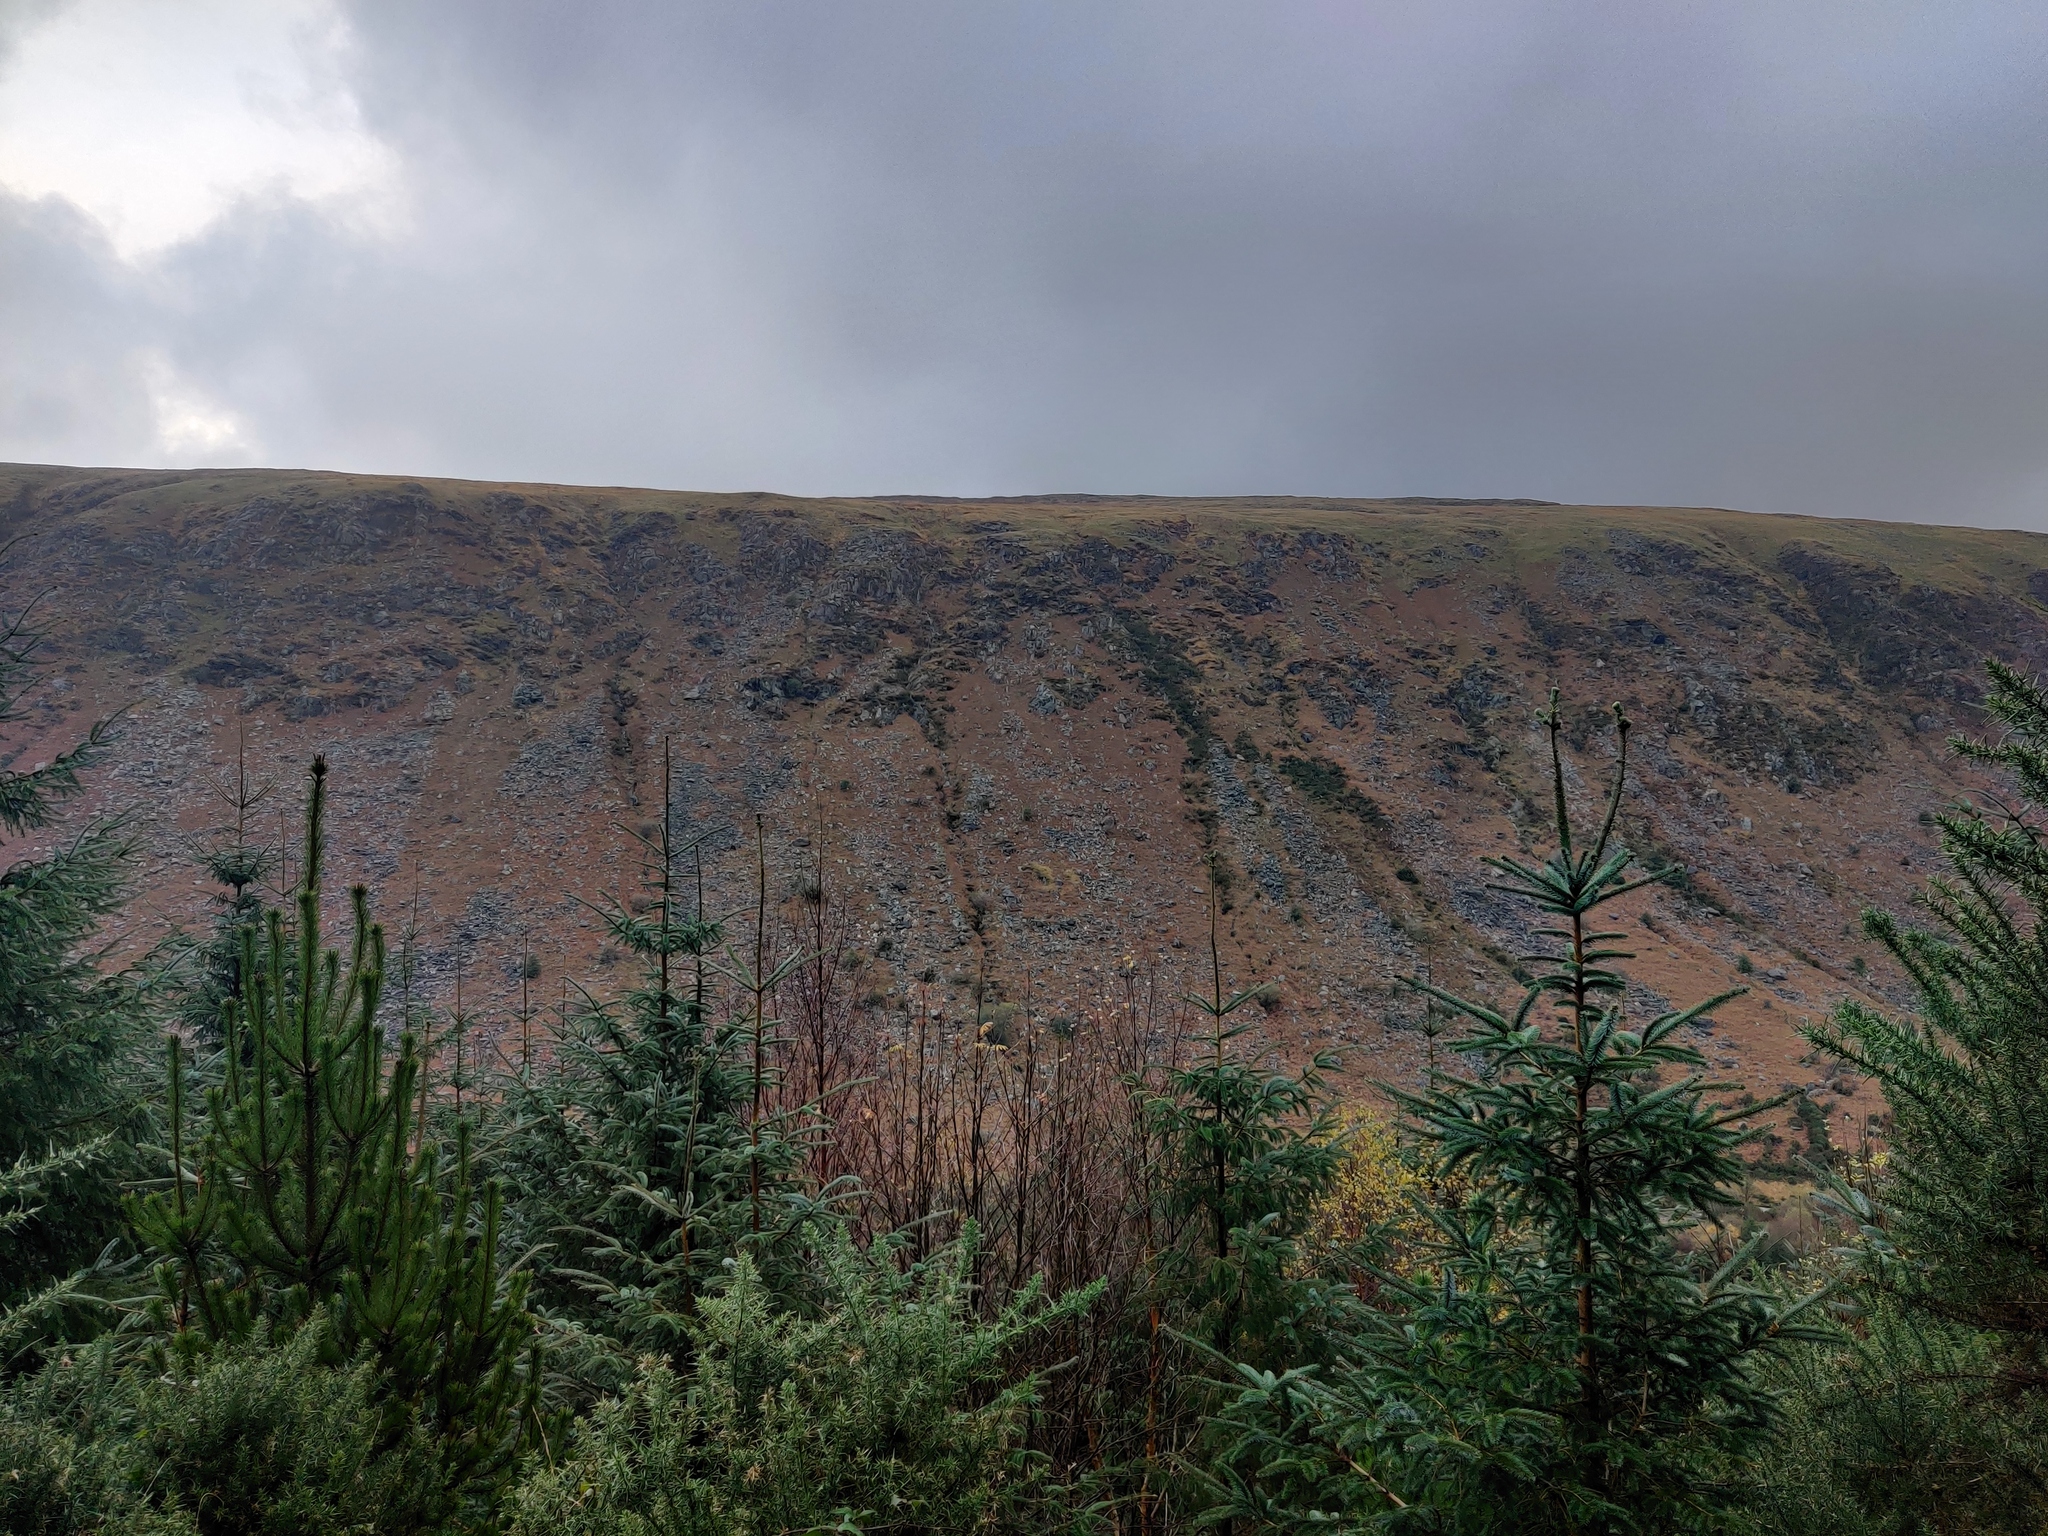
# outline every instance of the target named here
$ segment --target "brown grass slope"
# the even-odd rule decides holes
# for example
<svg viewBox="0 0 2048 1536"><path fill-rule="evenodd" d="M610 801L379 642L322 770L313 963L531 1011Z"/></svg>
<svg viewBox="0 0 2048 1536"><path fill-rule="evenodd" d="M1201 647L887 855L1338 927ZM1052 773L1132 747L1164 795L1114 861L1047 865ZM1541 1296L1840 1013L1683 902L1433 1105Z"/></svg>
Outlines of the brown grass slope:
<svg viewBox="0 0 2048 1536"><path fill-rule="evenodd" d="M629 833L659 814L664 741L671 747L673 815L704 846L714 903L737 904L758 814L785 881L818 876L857 903L878 974L877 1017L921 985L957 1018L978 976L1053 1013L1083 1009L1118 965L1182 965L1198 946L1204 854L1219 853L1229 882L1228 960L1238 975L1281 980L1266 1026L1276 1052L1350 1044L1361 1076L1410 1070L1419 1009L1391 985L1412 972L1499 996L1523 946L1521 916L1486 889L1480 856L1544 844L1538 704L1561 687L1589 793L1612 756L1600 708L1619 698L1639 725L1626 808L1635 847L1687 873L1633 908L1644 1008L1733 983L1746 956L1756 987L1716 1021L1713 1055L1760 1091L1809 1080L1792 1027L1848 991L1883 997L1896 983L1855 937L1860 905L1900 906L1925 873L1933 841L1918 815L1965 789L1941 742L1974 724L1982 655L2038 668L2048 656L2048 541L2036 536L1683 509L1275 498L832 499L476 483L260 470L176 473L0 466L0 537L16 540L0 581L14 606L37 594L54 674L3 748L27 759L109 707L132 706L109 798L146 814L154 853L140 923L193 919L199 907L189 839L222 819L207 785L244 735L262 772L290 780L317 749L338 767L337 854L393 914L415 903L434 986L463 966L477 995L505 1004L520 954L537 952L550 994L571 977L603 987L609 962L584 903L634 892ZM1870 1109L1842 1082L1831 1116Z"/></svg>

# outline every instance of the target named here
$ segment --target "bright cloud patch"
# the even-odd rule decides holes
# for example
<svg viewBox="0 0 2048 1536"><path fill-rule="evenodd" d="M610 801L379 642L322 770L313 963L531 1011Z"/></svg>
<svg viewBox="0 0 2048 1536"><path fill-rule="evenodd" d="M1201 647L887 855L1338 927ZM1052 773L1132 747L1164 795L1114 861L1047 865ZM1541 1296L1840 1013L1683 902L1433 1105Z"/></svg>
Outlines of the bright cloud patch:
<svg viewBox="0 0 2048 1536"><path fill-rule="evenodd" d="M149 350L138 357L138 370L147 394L162 462L177 468L250 462L255 448L247 423L235 412L217 402L190 381L182 377L166 355Z"/></svg>
<svg viewBox="0 0 2048 1536"><path fill-rule="evenodd" d="M348 222L381 226L395 216L397 160L363 125L356 103L334 67L349 45L346 27L328 0L76 0L28 31L0 69L0 187L25 196L63 198L102 225L119 255L131 262L194 237L244 198L283 197L325 205Z"/></svg>

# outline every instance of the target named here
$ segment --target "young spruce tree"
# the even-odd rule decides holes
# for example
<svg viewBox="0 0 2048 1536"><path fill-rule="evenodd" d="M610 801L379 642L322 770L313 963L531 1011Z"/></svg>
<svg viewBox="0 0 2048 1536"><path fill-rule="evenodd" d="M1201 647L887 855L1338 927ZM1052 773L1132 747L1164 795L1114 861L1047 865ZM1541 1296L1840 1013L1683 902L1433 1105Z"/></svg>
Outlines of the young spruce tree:
<svg viewBox="0 0 2048 1536"><path fill-rule="evenodd" d="M1218 937L1218 893L1212 880L1209 912L1210 988L1183 998L1208 1028L1204 1048L1168 1073L1164 1090L1147 1102L1150 1133L1159 1147L1165 1227L1182 1235L1153 1259L1154 1285L1168 1298L1176 1327L1218 1354L1233 1358L1296 1360L1303 1348L1302 1325L1312 1311L1312 1287L1304 1287L1298 1243L1337 1176L1345 1152L1336 1112L1323 1084L1335 1059L1320 1054L1299 1074L1272 1073L1245 1059L1237 1044L1250 1028L1233 1017L1265 990L1265 982L1225 995Z"/></svg>
<svg viewBox="0 0 2048 1536"><path fill-rule="evenodd" d="M1510 1012L1423 987L1476 1026L1453 1046L1469 1070L1439 1073L1423 1092L1390 1089L1433 1176L1461 1178L1471 1192L1460 1211L1430 1213L1440 1232L1429 1273L1410 1278L1381 1269L1378 1309L1359 1309L1336 1365L1277 1373L1247 1369L1216 1470L1230 1509L1286 1528L1327 1521L1347 1529L1540 1533L1670 1532L1714 1529L1741 1496L1742 1456L1772 1424L1774 1402L1756 1377L1762 1351L1815 1330L1742 1277L1754 1244L1718 1261L1701 1230L1740 1182L1738 1119L1757 1110L1716 1108L1684 1029L1732 993L1635 1025L1624 1015L1621 934L1599 928L1600 909L1662 875L1631 876L1631 854L1614 839L1626 774L1627 721L1616 708L1621 748L1603 820L1590 843L1577 838L1568 816L1555 694L1548 713L1558 849L1544 864L1493 858L1497 889L1528 902L1544 919L1542 969Z"/></svg>
<svg viewBox="0 0 2048 1536"><path fill-rule="evenodd" d="M757 1272L778 1276L777 1244L788 1246L812 1212L793 1179L804 1152L759 1111L769 1041L759 1026L763 996L789 965L771 966L738 1015L718 1007L720 982L754 980L752 969L731 960L723 924L705 914L699 849L676 841L666 792L661 826L641 840L646 857L641 902L609 904L601 914L613 942L640 962L638 980L613 999L589 996L567 1013L547 1060L506 1079L494 1164L507 1182L519 1246L534 1254L535 1300L555 1321L612 1343L631 1357L651 1353L685 1364L693 1347L692 1321L706 1293L723 1285L741 1248L754 1249ZM590 1360L599 1385L616 1385L621 1361ZM696 873L695 891L686 891L680 862L687 852Z"/></svg>
<svg viewBox="0 0 2048 1536"><path fill-rule="evenodd" d="M1144 1400L1127 1404L1121 1440L1142 1452L1105 1479L1126 1489L1141 1532L1172 1528L1177 1511L1197 1505L1187 1494L1184 1455L1218 1401L1209 1363L1242 1360L1283 1369L1313 1358L1326 1335L1329 1288L1305 1261L1302 1244L1344 1161L1344 1140L1323 1078L1335 1062L1321 1054L1297 1075L1270 1071L1247 1059L1239 1043L1251 1027L1235 1018L1266 989L1264 982L1226 993L1218 934L1220 891L1211 871L1208 988L1182 999L1207 1032L1186 1057L1168 1065L1159 1091L1138 1093L1146 1159L1145 1270L1130 1325L1143 1351Z"/></svg>
<svg viewBox="0 0 2048 1536"><path fill-rule="evenodd" d="M215 796L232 815L232 821L217 828L199 854L200 865L215 884L211 925L206 937L186 942L176 1003L177 1020L192 1037L208 1047L219 1048L224 1008L243 997L243 962L248 940L260 942L265 909L261 882L277 865L279 854L256 843L250 815L274 793L274 780L251 780L240 741L232 776L223 773L209 782Z"/></svg>
<svg viewBox="0 0 2048 1536"><path fill-rule="evenodd" d="M91 946L101 924L118 910L132 843L119 818L98 817L0 870L0 1314L11 1313L17 1333L33 1316L48 1324L78 1292L67 1280L76 1267L90 1263L120 1231L120 1180L135 1173L131 1144L143 1128L149 1058L144 1014L130 978L105 972ZM100 720L74 745L26 768L0 767L0 839L10 842L57 829L65 806L84 794L86 771L103 760L110 747L110 721ZM0 727L23 721L34 680L37 637L22 614L0 628ZM27 744L9 742L0 762L11 761ZM0 1362L18 1361L19 1340Z"/></svg>
<svg viewBox="0 0 2048 1536"><path fill-rule="evenodd" d="M1890 1111L1887 1152L1863 1217L1860 1279L1875 1325L1859 1331L1863 1367L1831 1388L1802 1393L1802 1407L1828 1423L1828 1479L1847 1482L1847 1501L1904 1529L2038 1530L2048 1526L2048 927L2048 839L2033 809L2048 799L2048 692L1995 660L1984 710L2005 732L1998 742L1956 740L1957 753L2008 775L2023 804L1960 805L1936 817L1948 872L1929 881L1918 901L1931 926L1907 929L1886 913L1866 913L1864 930L1887 949L1914 985L1918 1012L1894 1018L1852 1001L1806 1035L1814 1044L1878 1081ZM1855 1470L1881 1458L1893 1475L1875 1481ZM1892 1430L1923 1421L1938 1425L1939 1435Z"/></svg>

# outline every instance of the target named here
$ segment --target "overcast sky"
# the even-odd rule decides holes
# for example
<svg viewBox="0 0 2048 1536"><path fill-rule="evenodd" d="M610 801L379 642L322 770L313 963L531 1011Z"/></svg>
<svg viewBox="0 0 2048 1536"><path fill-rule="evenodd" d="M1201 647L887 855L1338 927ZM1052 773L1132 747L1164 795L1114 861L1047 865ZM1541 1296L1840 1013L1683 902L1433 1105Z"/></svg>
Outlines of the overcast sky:
<svg viewBox="0 0 2048 1536"><path fill-rule="evenodd" d="M440 475L815 493L1108 491L1481 496L1688 504L2048 528L2048 5L1810 0L1519 0L812 3L588 0L0 0L0 459L138 465L261 463Z"/></svg>

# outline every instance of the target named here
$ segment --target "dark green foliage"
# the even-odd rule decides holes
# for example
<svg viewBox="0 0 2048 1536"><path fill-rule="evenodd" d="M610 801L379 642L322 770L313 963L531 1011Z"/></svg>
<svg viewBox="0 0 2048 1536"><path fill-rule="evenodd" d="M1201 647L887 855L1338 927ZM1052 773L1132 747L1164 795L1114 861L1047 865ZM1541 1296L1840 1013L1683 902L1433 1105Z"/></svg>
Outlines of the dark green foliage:
<svg viewBox="0 0 2048 1536"><path fill-rule="evenodd" d="M1790 1112L1807 1137L1809 1155L1816 1167L1826 1167L1837 1161L1837 1150L1833 1145L1827 1112L1806 1093L1800 1092L1790 1102Z"/></svg>
<svg viewBox="0 0 2048 1536"><path fill-rule="evenodd" d="M317 1313L279 1347L260 1333L239 1348L201 1356L139 1383L128 1481L146 1507L186 1516L203 1536L322 1536L328 1532L411 1533L445 1528L442 1447L416 1415L391 1422L374 1365L366 1357L339 1368L326 1364L334 1344L325 1318Z"/></svg>
<svg viewBox="0 0 2048 1536"><path fill-rule="evenodd" d="M1766 1351L1809 1333L1798 1312L1740 1279L1755 1244L1726 1257L1683 1242L1741 1181L1737 1151L1748 1135L1706 1100L1701 1058L1680 1033L1723 997L1630 1028L1620 1004L1626 984L1612 964L1630 957L1588 918L1641 883L1612 835L1626 769L1625 742L1603 825L1589 847L1576 847L1566 809L1555 703L1550 712L1558 851L1545 865L1491 859L1499 889L1530 902L1552 925L1537 932L1555 943L1519 1004L1506 1014L1425 985L1421 989L1475 1024L1456 1044L1470 1075L1441 1074L1424 1092L1394 1090L1434 1182L1462 1179L1471 1192L1460 1211L1430 1213L1440 1232L1431 1273L1413 1279L1379 1269L1379 1308L1357 1310L1335 1366L1275 1373L1243 1367L1243 1393L1228 1414L1216 1475L1234 1510L1285 1528L1328 1517L1352 1528L1573 1533L1712 1529L1739 1500L1742 1460L1770 1428L1774 1402L1757 1375ZM1679 1074L1668 1087L1644 1087L1649 1072Z"/></svg>
<svg viewBox="0 0 2048 1536"><path fill-rule="evenodd" d="M497 1249L501 1199L495 1186L476 1198L465 1126L452 1152L422 1134L418 1100L420 1062L409 1034L391 1057L380 1020L385 944L360 886L353 891L354 934L349 963L321 947L320 911L325 763L315 761L295 921L268 913L264 948L244 947L245 993L227 1009L223 1085L208 1093L201 1134L192 1136L179 1048L172 1041L170 1190L135 1203L132 1220L144 1247L158 1258L159 1297L153 1315L170 1366L181 1369L213 1349L242 1346L266 1326L286 1334L323 1308L331 1320L324 1359L337 1365L365 1356L373 1365L386 1443L422 1423L433 1436L445 1515L486 1508L512 1472L532 1410L535 1374L520 1364L532 1327L521 1303L525 1280L501 1276Z"/></svg>
<svg viewBox="0 0 2048 1536"><path fill-rule="evenodd" d="M1277 760L1276 766L1305 795L1320 804L1349 813L1370 829L1384 829L1387 823L1384 814L1372 799L1350 785L1347 772L1341 764L1320 756L1287 756Z"/></svg>
<svg viewBox="0 0 2048 1536"><path fill-rule="evenodd" d="M1963 806L1937 817L1949 872L1930 881L1919 901L1934 930L1907 930L1886 914L1868 913L1865 930L1892 954L1916 986L1920 1016L1894 1020L1851 1002L1808 1038L1877 1080L1892 1111L1892 1170L1882 1193L1891 1240L1913 1260L1899 1277L1919 1306L2002 1337L2015 1374L2041 1381L2048 1367L2048 932L2037 921L2048 908L2048 853L2039 828L2014 813ZM1964 756L2004 769L2028 802L2048 796L2048 696L2022 676L1993 662L1986 711L2008 731L1999 744L1957 743Z"/></svg>
<svg viewBox="0 0 2048 1536"><path fill-rule="evenodd" d="M195 954L197 973L184 998L178 1015L199 1040L218 1046L222 1037L222 1009L241 998L244 981L241 970L246 938L253 938L260 932L265 909L260 893L253 883L265 870L254 850L229 849L210 854L204 862L209 873L221 888L213 898L214 918L212 929Z"/></svg>
<svg viewBox="0 0 2048 1536"><path fill-rule="evenodd" d="M19 1536L65 1536L86 1527L74 1505L73 1489L79 1477L77 1445L56 1423L46 1417L0 1417L0 1528Z"/></svg>
<svg viewBox="0 0 2048 1536"><path fill-rule="evenodd" d="M1317 1207L1332 1187L1345 1150L1324 1078L1335 1062L1321 1054L1296 1075L1266 1070L1247 1058L1240 1044L1253 1026L1232 1024L1233 1015L1268 994L1263 982L1226 994L1217 939L1225 887L1211 861L1209 991L1181 999L1208 1035L1128 1081L1137 1110L1143 1252L1107 1348L1123 1359L1117 1374L1129 1396L1105 1409L1101 1434L1122 1453L1107 1465L1098 1459L1081 1483L1114 1496L1143 1530L1177 1529L1206 1499L1189 1457L1220 1397L1211 1376L1220 1363L1239 1357L1283 1368L1321 1355L1328 1328L1329 1290L1303 1247Z"/></svg>
<svg viewBox="0 0 2048 1536"><path fill-rule="evenodd" d="M1756 1528L1770 1536L1904 1536L1954 1531L1983 1536L2032 1536L2043 1529L2044 1489L2048 1489L2048 1401L2009 1390L1993 1336L1910 1312L1880 1288L1862 1287L1853 1335L1792 1350L1766 1377L1783 1395L1779 1430L1758 1458L1753 1506Z"/></svg>
<svg viewBox="0 0 2048 1536"><path fill-rule="evenodd" d="M115 1369L116 1352L99 1345L20 1384L0 1399L0 1530L31 1536L145 1536L324 1536L331 1531L396 1536L446 1529L438 1447L417 1419L391 1427L370 1361L331 1366L332 1340L326 1318L317 1312L288 1341L273 1347L266 1328L237 1346L172 1362L162 1372Z"/></svg>
<svg viewBox="0 0 2048 1536"><path fill-rule="evenodd" d="M0 1380L11 1371L33 1366L42 1346L77 1341L111 1318L110 1288L118 1290L130 1267L118 1252L118 1242L109 1242L93 1262L33 1289L18 1291L0 1310ZM119 1146L110 1135L0 1169L0 1243L9 1234L46 1219L46 1208L74 1193L86 1180L88 1189L103 1189L107 1167L132 1162L128 1149ZM57 1217L67 1214L60 1203Z"/></svg>
<svg viewBox="0 0 2048 1536"><path fill-rule="evenodd" d="M214 792L233 814L233 822L218 829L198 861L215 886L212 924L205 938L185 941L174 1012L178 1021L193 1038L215 1048L221 1043L223 1010L241 1000L244 989L243 962L250 942L261 943L265 909L260 883L276 864L273 852L252 843L248 815L270 797L273 783L251 783L243 755L239 749L234 775L213 780Z"/></svg>
<svg viewBox="0 0 2048 1536"><path fill-rule="evenodd" d="M118 909L131 846L121 822L100 817L57 838L54 851L17 859L0 870L0 1178L0 1312L53 1285L97 1256L119 1231L119 1180L136 1172L128 1145L145 1129L150 1065L140 996L129 976L106 973L90 946L101 922ZM0 840L55 830L66 805L84 793L86 771L104 759L110 745L110 723L102 720L76 746L24 771L0 768ZM0 726L16 720L32 679L36 637L20 618L0 629ZM50 1324L60 1320L47 1305L39 1313Z"/></svg>
<svg viewBox="0 0 2048 1536"><path fill-rule="evenodd" d="M0 1023L24 1049L0 1055L0 1272L0 1530L56 1536L474 1532L734 1536L739 1533L1268 1530L2020 1536L2048 1519L2048 941L2039 932L2048 848L2021 817L1964 808L1940 819L1952 872L1927 894L1935 934L1868 923L1922 990L1923 1016L1900 1024L1853 1006L1810 1037L1880 1082L1893 1110L1889 1161L1844 1159L1821 1104L1798 1092L1768 1103L1706 1080L1691 1029L1721 998L1636 1023L1603 907L1673 871L1635 874L1620 828L1628 723L1603 824L1587 844L1568 819L1554 695L1550 715L1558 852L1545 863L1490 859L1497 888L1542 914L1527 992L1500 1010L1423 985L1430 1020L1467 1019L1422 1086L1387 1089L1406 1117L1399 1187L1416 1202L1356 1243L1328 1220L1346 1152L1320 1056L1295 1074L1260 1068L1240 1010L1280 1001L1267 983L1226 993L1217 927L1231 868L1214 852L1208 988L1173 1022L1133 986L1103 1058L1078 1055L1090 1032L983 1005L944 1082L929 1079L922 1035L908 1095L853 1094L874 1125L868 1163L819 1152L840 1075L783 1083L776 995L804 961L770 930L765 829L756 825L751 913L719 922L681 892L666 812L641 897L604 913L608 939L640 962L626 990L565 1008L560 1034L481 1094L435 1094L405 959L393 973L359 887L347 957L320 947L324 765L315 764L302 885L288 912L260 912L262 862L238 827L209 858L224 892L213 936L188 950L160 1155L140 1153L139 989L101 978L87 947L114 900L119 828L90 827L63 853L0 879ZM1755 1280L1768 1238L1727 1239L1747 1127L1785 1103L1861 1235L1854 1249ZM2048 695L1994 667L1999 746L1964 748L2048 795ZM55 768L0 778L0 833L40 830L103 744L103 731ZM1377 827L1380 813L1328 758L1277 763L1303 796ZM109 1247L114 1182L163 1165L129 1209L156 1291L135 1302L137 1263ZM1175 704L1177 649L1128 618L1126 637L1193 744L1211 727ZM904 1230L856 1238L832 1176L870 1167L864 1211ZM1828 1286L1850 1329L1819 1327L1810 1282ZM540 1413L543 1368L580 1420ZM14 635L0 681L16 688L27 651Z"/></svg>
<svg viewBox="0 0 2048 1536"><path fill-rule="evenodd" d="M614 1000L587 998L569 1016L546 1064L507 1084L493 1166L512 1194L515 1243L537 1255L535 1301L547 1314L615 1338L631 1352L684 1353L687 1318L749 1232L748 1082L743 1069L743 1030L708 1020L693 995L662 986L657 951L647 981ZM647 945L716 943L716 924L647 924L624 913L609 914L615 938L649 956ZM787 1165L778 1158L771 1187Z"/></svg>
<svg viewBox="0 0 2048 1536"><path fill-rule="evenodd" d="M103 1334L98 1340L0 1388L0 1529L21 1536L63 1536L102 1529L112 1514L132 1507L123 1450L133 1439L133 1377L117 1370L112 1337Z"/></svg>
<svg viewBox="0 0 2048 1536"><path fill-rule="evenodd" d="M723 1536L729 1533L846 1530L941 1533L1045 1528L1034 1516L1044 1491L1041 1467L1022 1450L1024 1424L1037 1382L1006 1367L1006 1358L1028 1337L1086 1309L1098 1292L1092 1287L1050 1305L1032 1285L989 1320L977 1320L971 1283L976 1239L971 1225L960 1241L905 1269L893 1243L863 1251L836 1225L806 1234L807 1256L816 1276L814 1308L796 1312L781 1305L745 1253L736 1260L729 1284L691 1320L694 1363L683 1375L664 1362L647 1361L627 1390L584 1420L558 1466L537 1472L520 1492L513 1530L520 1536Z"/></svg>
<svg viewBox="0 0 2048 1536"><path fill-rule="evenodd" d="M1201 670L1188 659L1179 641L1154 629L1146 618L1134 610L1120 609L1116 611L1119 640L1138 665L1140 686L1164 701L1187 746L1190 761L1200 760L1207 750L1214 717L1196 690L1201 680Z"/></svg>
<svg viewBox="0 0 2048 1536"><path fill-rule="evenodd" d="M588 1358L598 1380L616 1382L622 1361L650 1351L683 1363L693 1344L689 1322L704 1294L722 1283L741 1248L752 1250L757 1270L787 1289L792 1238L820 1208L795 1178L806 1150L772 1111L774 1041L765 999L795 961L768 953L764 865L751 965L723 943L724 928L702 914L700 893L688 916L676 879L677 850L665 818L648 851L645 915L615 903L602 913L613 941L642 961L639 981L615 999L585 998L568 1016L548 1064L507 1081L494 1164L512 1191L516 1242L535 1255L536 1300L549 1316L618 1347L610 1367ZM745 1008L714 1020L713 988L730 985Z"/></svg>
<svg viewBox="0 0 2048 1536"><path fill-rule="evenodd" d="M1982 1529L2022 1529L1999 1511L2023 1489L2035 1530L2048 1520L2048 1316L2048 929L2048 852L2037 824L1993 799L1990 809L1965 804L1936 817L1948 872L1930 881L1919 900L1932 928L1906 929L1886 914L1866 913L1865 932L1884 945L1915 985L1920 1013L1898 1020L1851 1001L1807 1038L1879 1082L1891 1113L1889 1157L1877 1186L1872 1237L1865 1243L1866 1285L1917 1329L1925 1364L1897 1349L1888 1387L1895 1412L1961 1412L1953 1432L1975 1437L1980 1475L1958 1489L1934 1439L1914 1453L1921 1482L1947 1479L1955 1519L1983 1521ZM2008 667L1991 662L1986 712L2006 730L1997 744L1957 741L1959 754L2005 772L2027 804L2048 793L2048 694ZM1958 1353L1977 1361L1977 1379L1955 1378L1941 1362Z"/></svg>
<svg viewBox="0 0 2048 1536"><path fill-rule="evenodd" d="M1174 1326L1225 1357L1298 1359L1312 1286L1305 1285L1297 1247L1315 1206L1328 1193L1344 1154L1334 1107L1323 1086L1334 1059L1319 1054L1299 1075L1268 1073L1242 1057L1235 1044L1253 1026L1229 1024L1232 1014L1267 994L1264 982L1225 996L1216 934L1220 890L1212 880L1210 919L1211 992L1185 999L1209 1025L1208 1050L1167 1074L1164 1090L1145 1101L1149 1128L1158 1146L1160 1197L1166 1228L1180 1237L1162 1246L1154 1265L1154 1287L1165 1294Z"/></svg>

